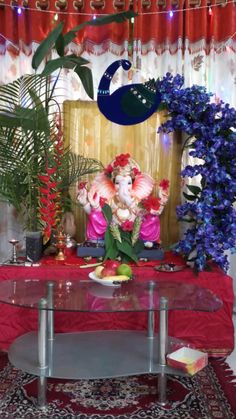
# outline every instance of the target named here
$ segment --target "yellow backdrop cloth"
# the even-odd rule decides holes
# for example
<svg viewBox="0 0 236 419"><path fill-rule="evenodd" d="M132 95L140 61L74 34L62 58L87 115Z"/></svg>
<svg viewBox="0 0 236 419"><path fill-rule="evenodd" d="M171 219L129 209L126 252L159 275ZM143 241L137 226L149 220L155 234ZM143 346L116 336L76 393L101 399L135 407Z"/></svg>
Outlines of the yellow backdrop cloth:
<svg viewBox="0 0 236 419"><path fill-rule="evenodd" d="M181 138L177 133L169 134L169 141L162 142L162 135L157 133L158 127L165 121L166 116L165 112L158 112L154 114L147 120L140 124L129 126L122 126L107 120L99 110L96 102L84 101L64 101L64 126L65 144L70 147L73 152L84 156L99 159L105 167L113 160L115 156L121 153L129 153L137 162L140 165L141 171L148 173L155 179L156 183L154 190L156 196L159 181L164 178L170 180L170 196L169 201L160 217L161 223L161 240L164 245L169 245L175 243L179 238L179 225L176 218L175 208L180 202L181 179L180 175L181 167ZM83 241L85 237L85 229L86 217L79 205L75 205L74 211L77 225L77 237L78 241ZM72 197L76 200L77 188L73 187L71 190Z"/></svg>

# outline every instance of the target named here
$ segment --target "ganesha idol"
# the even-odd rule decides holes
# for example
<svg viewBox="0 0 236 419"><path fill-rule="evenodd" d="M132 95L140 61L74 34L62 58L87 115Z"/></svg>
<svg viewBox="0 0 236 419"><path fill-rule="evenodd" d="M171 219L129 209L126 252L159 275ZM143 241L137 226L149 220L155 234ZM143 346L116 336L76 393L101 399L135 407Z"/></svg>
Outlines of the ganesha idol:
<svg viewBox="0 0 236 419"><path fill-rule="evenodd" d="M80 183L77 198L87 215L86 239L93 242L103 240L108 224L102 210L103 205L108 203L112 212L112 224L118 225L123 231L132 231L135 221L137 217L141 220L139 230L139 239L143 241L146 245L151 247L155 243L159 243L160 239L160 223L159 216L162 212L168 200L169 192L169 180L162 180L159 184L159 196L155 197L151 195L154 187L155 181L150 175L141 172L138 164L133 160L129 154L120 154L100 173L96 175L90 186L86 183Z"/></svg>

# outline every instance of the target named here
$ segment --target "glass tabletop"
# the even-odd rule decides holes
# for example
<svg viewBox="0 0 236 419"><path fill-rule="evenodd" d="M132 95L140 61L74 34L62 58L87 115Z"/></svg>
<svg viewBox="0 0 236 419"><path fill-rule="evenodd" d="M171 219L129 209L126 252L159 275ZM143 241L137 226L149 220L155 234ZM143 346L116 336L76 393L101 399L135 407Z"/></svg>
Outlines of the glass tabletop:
<svg viewBox="0 0 236 419"><path fill-rule="evenodd" d="M34 279L28 279L24 280L8 280L0 282L0 302L11 305L29 308L38 308L40 300L43 298L47 299L48 293L51 289L52 301L46 308L51 310L60 311L99 312L119 312L160 311L164 298L169 310L192 310L209 312L218 310L222 305L222 301L209 290L196 285L177 282L151 280L141 281L132 280L117 287L101 285L91 280L66 280L50 281Z"/></svg>

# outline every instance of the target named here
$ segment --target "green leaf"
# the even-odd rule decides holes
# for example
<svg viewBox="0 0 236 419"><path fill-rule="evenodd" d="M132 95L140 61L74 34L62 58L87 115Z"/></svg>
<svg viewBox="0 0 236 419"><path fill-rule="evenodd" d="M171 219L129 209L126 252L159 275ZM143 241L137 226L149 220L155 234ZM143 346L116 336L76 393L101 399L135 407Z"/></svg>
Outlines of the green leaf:
<svg viewBox="0 0 236 419"><path fill-rule="evenodd" d="M7 114L8 113L2 114L1 112L0 117L0 126L3 127L11 128L15 127L19 127L21 124L21 119L18 117L17 117L15 113Z"/></svg>
<svg viewBox="0 0 236 419"><path fill-rule="evenodd" d="M104 260L111 259L113 260L117 258L118 254L119 253L117 248L109 248L107 252L106 253Z"/></svg>
<svg viewBox="0 0 236 419"><path fill-rule="evenodd" d="M48 115L43 103L33 89L30 89L29 92L30 96L32 99L35 106L34 109L36 115L35 116L35 124L32 129L33 130L37 129L38 130L46 132L50 135L50 123L48 117Z"/></svg>
<svg viewBox="0 0 236 419"><path fill-rule="evenodd" d="M123 240L127 242L131 245L131 236L130 232L126 231L125 231L120 228L121 236L122 240Z"/></svg>
<svg viewBox="0 0 236 419"><path fill-rule="evenodd" d="M197 199L197 196L193 195L185 194L187 193L183 192L183 196L184 196L186 200L191 201L193 201Z"/></svg>
<svg viewBox="0 0 236 419"><path fill-rule="evenodd" d="M104 238L106 254L105 255L104 260L110 259L114 259L117 257L118 253L118 251L114 238L111 233L109 229L107 227Z"/></svg>
<svg viewBox="0 0 236 419"><path fill-rule="evenodd" d="M75 37L77 32L83 29L84 27L89 26L99 26L112 23L114 22L117 23L121 23L134 17L138 16L138 14L130 10L129 11L111 14L106 16L99 17L95 19L90 20L79 25L75 27L64 35L64 44L65 46L69 44Z"/></svg>
<svg viewBox="0 0 236 419"><path fill-rule="evenodd" d="M0 126L8 128L13 128L20 127L25 130L32 130L37 128L37 130L43 132L47 132L47 125L45 125L45 120L39 113L38 114L36 109L32 109L20 107L16 107L15 109L15 113L14 113L7 115L0 114Z"/></svg>
<svg viewBox="0 0 236 419"><path fill-rule="evenodd" d="M94 98L93 83L92 73L90 69L89 68L85 66L77 65L74 69L74 71L79 77L88 96L92 99Z"/></svg>
<svg viewBox="0 0 236 419"><path fill-rule="evenodd" d="M131 261L130 257L129 257L125 254L121 252L119 252L119 256L121 259L122 263L129 263Z"/></svg>
<svg viewBox="0 0 236 419"><path fill-rule="evenodd" d="M34 130L46 132L48 131L48 124L45 125L45 118L35 109L31 109L27 108L17 107L16 110L16 117L19 119L20 123L18 126L22 127L22 129L27 130Z"/></svg>
<svg viewBox="0 0 236 419"><path fill-rule="evenodd" d="M106 24L115 23L121 23L125 21L138 16L138 13L128 10L128 11L111 14L93 19L87 22L85 22L87 26L88 25L97 26L101 26Z"/></svg>
<svg viewBox="0 0 236 419"><path fill-rule="evenodd" d="M104 168L101 162L95 159L89 158L79 155L77 155L71 152L70 149L65 149L63 155L63 159L61 163L61 169L60 173L61 177L60 188L67 188L71 185L78 181L78 179L82 178L88 174L92 174L100 171Z"/></svg>
<svg viewBox="0 0 236 419"><path fill-rule="evenodd" d="M138 260L137 255L134 254L133 248L129 243L125 241L121 243L117 241L116 244L118 249L123 253L128 256L129 256L129 258L135 262L139 261Z"/></svg>
<svg viewBox="0 0 236 419"><path fill-rule="evenodd" d="M64 47L65 49L64 40L64 36L60 33L56 41L55 46L57 52L60 57L63 57L64 55Z"/></svg>
<svg viewBox="0 0 236 419"><path fill-rule="evenodd" d="M144 245L143 241L139 240L138 240L133 247L135 254L139 254L143 249L144 251Z"/></svg>
<svg viewBox="0 0 236 419"><path fill-rule="evenodd" d="M45 77L51 74L55 71L62 68L74 69L80 66L81 65L87 64L89 61L81 57L77 57L73 54L71 55L70 55L51 60L46 64L44 69L41 75Z"/></svg>
<svg viewBox="0 0 236 419"><path fill-rule="evenodd" d="M109 224L112 220L112 212L111 207L107 204L105 204L102 208L102 210L103 214ZM107 230L109 230L108 228Z"/></svg>
<svg viewBox="0 0 236 419"><path fill-rule="evenodd" d="M115 240L112 234L111 233L109 228L107 228L105 234L105 238L104 236L106 246L107 248L114 247L115 241Z"/></svg>
<svg viewBox="0 0 236 419"><path fill-rule="evenodd" d="M32 62L32 68L36 70L44 59L45 59L49 52L55 44L55 43L62 32L64 26L64 22L60 22L58 26L51 31L48 36L44 39L38 47L33 57Z"/></svg>
<svg viewBox="0 0 236 419"><path fill-rule="evenodd" d="M186 186L189 190L191 192L195 195L197 196L201 191L201 188L197 186L193 185L186 185Z"/></svg>

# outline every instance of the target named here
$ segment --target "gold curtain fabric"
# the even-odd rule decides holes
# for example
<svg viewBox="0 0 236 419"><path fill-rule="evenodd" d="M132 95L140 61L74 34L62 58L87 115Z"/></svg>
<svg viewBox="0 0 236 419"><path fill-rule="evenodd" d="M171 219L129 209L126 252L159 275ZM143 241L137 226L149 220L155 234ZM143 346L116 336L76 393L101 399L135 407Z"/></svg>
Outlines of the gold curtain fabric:
<svg viewBox="0 0 236 419"><path fill-rule="evenodd" d="M123 126L113 123L105 118L98 109L96 102L82 101L64 101L64 128L65 144L70 146L72 151L77 154L98 159L106 166L117 154L124 153L129 153L137 162L140 165L141 171L149 173L156 181L154 193L156 196L159 181L164 178L170 180L170 199L163 213L160 217L161 223L161 238L163 245L169 245L175 243L179 238L179 226L176 217L175 208L180 202L180 196L181 180L180 176L181 164L181 139L176 133L169 136L169 142L165 143L161 140L161 135L157 134L158 127L165 119L165 113L156 113L146 121L140 124L129 126ZM86 218L78 204L74 210L76 218L78 232L77 237L78 241L83 241L85 237L84 235ZM75 186L71 191L72 196L76 201L77 189Z"/></svg>

